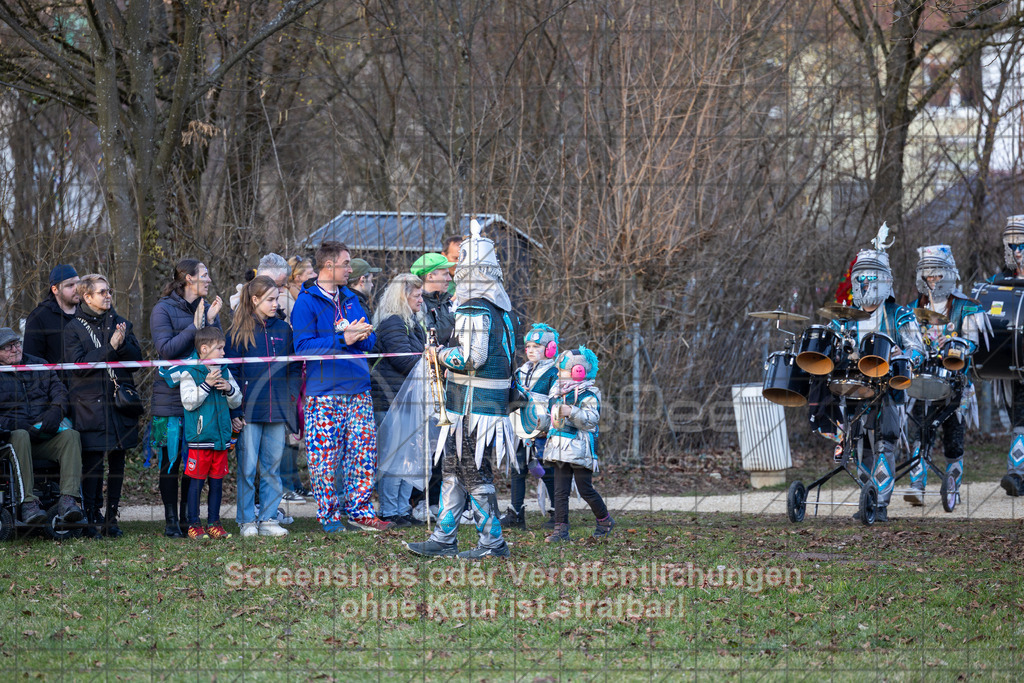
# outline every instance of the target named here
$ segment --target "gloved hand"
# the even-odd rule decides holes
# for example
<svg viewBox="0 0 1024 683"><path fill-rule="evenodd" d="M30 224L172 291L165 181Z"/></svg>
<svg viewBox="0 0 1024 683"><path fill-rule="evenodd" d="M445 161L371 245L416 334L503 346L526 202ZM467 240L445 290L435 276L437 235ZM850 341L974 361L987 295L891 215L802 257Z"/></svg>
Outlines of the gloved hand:
<svg viewBox="0 0 1024 683"><path fill-rule="evenodd" d="M42 414L40 421L40 432L53 435L57 433L61 420L63 416L59 407L52 406Z"/></svg>

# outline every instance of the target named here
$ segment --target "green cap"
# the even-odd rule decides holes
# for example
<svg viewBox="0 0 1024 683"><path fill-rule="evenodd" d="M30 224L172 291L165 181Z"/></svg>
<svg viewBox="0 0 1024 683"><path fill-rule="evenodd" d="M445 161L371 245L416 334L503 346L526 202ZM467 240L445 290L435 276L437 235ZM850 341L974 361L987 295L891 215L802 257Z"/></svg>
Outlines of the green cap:
<svg viewBox="0 0 1024 683"><path fill-rule="evenodd" d="M356 258L350 261L351 272L348 279L349 282L354 282L368 273L376 273L381 272L382 268L373 267L366 261L362 259Z"/></svg>
<svg viewBox="0 0 1024 683"><path fill-rule="evenodd" d="M426 253L415 261L410 270L410 272L418 277L422 277L437 270L449 268L457 264L448 261L444 255L439 253Z"/></svg>

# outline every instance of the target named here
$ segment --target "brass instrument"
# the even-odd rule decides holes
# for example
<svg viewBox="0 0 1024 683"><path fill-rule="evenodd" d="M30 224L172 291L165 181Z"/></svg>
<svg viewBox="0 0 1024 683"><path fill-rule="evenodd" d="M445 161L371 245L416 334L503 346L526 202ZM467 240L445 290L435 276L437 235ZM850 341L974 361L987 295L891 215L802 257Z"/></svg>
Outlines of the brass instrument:
<svg viewBox="0 0 1024 683"><path fill-rule="evenodd" d="M435 328L428 328L428 345L425 351L428 356L429 371L430 375L429 380L431 384L435 407L438 414L438 426L442 427L454 424L449 418L445 405L445 390L443 385L441 372L437 356L437 341Z"/></svg>

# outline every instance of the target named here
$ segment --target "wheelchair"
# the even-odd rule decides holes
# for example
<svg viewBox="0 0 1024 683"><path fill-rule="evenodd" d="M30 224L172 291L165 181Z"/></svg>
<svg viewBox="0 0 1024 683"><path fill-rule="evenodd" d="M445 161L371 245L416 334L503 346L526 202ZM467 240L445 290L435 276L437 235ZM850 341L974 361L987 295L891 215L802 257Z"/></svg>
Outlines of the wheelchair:
<svg viewBox="0 0 1024 683"><path fill-rule="evenodd" d="M38 533L58 541L81 537L86 522L65 523L58 513L58 502L60 498L60 466L58 462L47 460L33 460L34 494L39 500L40 507L46 512L46 519L41 525L28 525L21 521L19 508L24 496L19 463L12 445L0 433L0 541L12 540L18 534Z"/></svg>

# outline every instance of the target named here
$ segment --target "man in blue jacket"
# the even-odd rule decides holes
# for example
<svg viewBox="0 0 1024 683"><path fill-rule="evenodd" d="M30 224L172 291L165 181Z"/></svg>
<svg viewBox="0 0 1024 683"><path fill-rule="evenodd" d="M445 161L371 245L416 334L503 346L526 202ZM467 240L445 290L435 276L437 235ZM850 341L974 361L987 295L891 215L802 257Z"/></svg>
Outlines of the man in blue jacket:
<svg viewBox="0 0 1024 683"><path fill-rule="evenodd" d="M311 484L317 504L317 517L327 534L349 529L378 531L390 528L393 524L377 518L370 502L376 469L376 433L371 400L369 367L365 357L307 362L305 407L306 444ZM341 242L324 242L316 252L317 282L300 292L291 315L296 353L323 355L370 353L377 339L356 294L345 286L352 269L349 249ZM341 484L335 482L335 473L341 471Z"/></svg>

